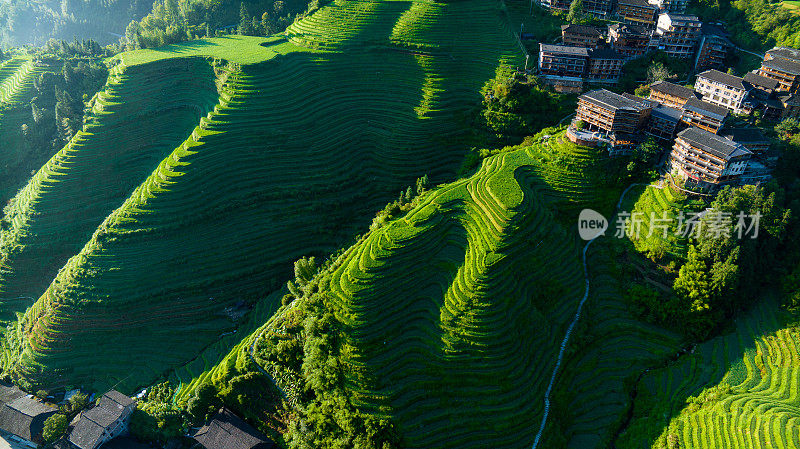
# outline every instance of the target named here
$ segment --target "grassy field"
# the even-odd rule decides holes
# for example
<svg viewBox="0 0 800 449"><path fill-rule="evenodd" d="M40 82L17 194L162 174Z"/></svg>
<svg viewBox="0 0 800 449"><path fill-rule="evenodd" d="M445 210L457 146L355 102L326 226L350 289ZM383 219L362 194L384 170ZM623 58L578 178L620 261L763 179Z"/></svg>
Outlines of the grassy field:
<svg viewBox="0 0 800 449"><path fill-rule="evenodd" d="M113 385L128 392L195 358L204 349L221 348L213 344L242 324L241 311L267 317L278 303L273 295L291 274L291 262L307 254L325 254L347 242L370 222L372 215L418 177L428 173L433 182L454 177L467 148L467 112L480 102L479 89L500 70L518 64L521 58L497 3L472 0L444 4L421 1L340 1L293 25L284 38L221 38L123 54L106 89L98 95L90 122L68 146L46 164L15 199L8 218L13 225L0 238L4 269L0 283L5 298L23 296L39 299L25 312L26 301L6 301L5 316L26 312L5 338L4 368L25 385L57 386L76 385L99 389Z"/></svg>

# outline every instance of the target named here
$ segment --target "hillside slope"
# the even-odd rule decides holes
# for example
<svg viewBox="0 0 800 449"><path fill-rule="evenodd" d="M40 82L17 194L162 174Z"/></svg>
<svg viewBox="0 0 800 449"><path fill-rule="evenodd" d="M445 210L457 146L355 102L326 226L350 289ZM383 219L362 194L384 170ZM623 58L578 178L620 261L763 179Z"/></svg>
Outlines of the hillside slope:
<svg viewBox="0 0 800 449"><path fill-rule="evenodd" d="M34 87L34 80L42 73L52 69L47 62L35 62L26 56L19 55L0 63L0 134L2 141L0 148L0 202L3 206L23 185L30 176L30 170L35 168L50 156L50 154L38 154L27 145L22 126L30 118L31 110L30 101L38 93Z"/></svg>
<svg viewBox="0 0 800 449"><path fill-rule="evenodd" d="M599 152L562 142L560 134L549 143L536 143L486 159L476 174L425 193L407 215L367 234L365 238L335 258L319 282L325 309L333 312L340 337L328 337L341 343L338 362L346 374L347 398L362 411L392 420L407 447L432 448L515 448L531 446L543 408L543 398L562 339L583 294L584 278L579 242L572 228L562 227L559 220L572 221L577 208L590 202L603 211L611 208L610 198L619 192L594 182L608 161ZM197 384L211 382L223 391L232 378L260 370L252 359L267 371L300 414L315 407L306 403L314 381L301 373L292 358L305 362L314 355L310 352L295 354L285 347L309 348L290 332L309 299L303 298L280 310L261 327L239 343L220 363L188 380L183 369L176 374L183 386L178 400L185 401ZM264 404L251 404L243 413L256 420L265 419ZM547 447L554 447L560 437L554 435ZM565 166L575 170L566 175Z"/></svg>
<svg viewBox="0 0 800 449"><path fill-rule="evenodd" d="M163 61L113 74L104 88L93 101L91 114L82 130L41 168L12 201L3 219L9 225L0 234L0 315L4 321L14 318L16 312L23 312L44 290L68 258L79 251L105 217L121 203L152 170L154 166L173 150L196 125L198 119L212 109L218 100L212 66L201 58Z"/></svg>
<svg viewBox="0 0 800 449"><path fill-rule="evenodd" d="M48 287L7 337L5 367L24 385L50 386L82 384L100 389L112 385L126 390L152 381L167 370L191 358L237 324L241 314L284 281L292 261L305 254L328 253L368 223L370 215L418 177L428 173L435 180L453 176L462 159L467 131L464 115L479 100L478 91L500 69L520 60L496 3L470 0L445 4L423 1L391 2L339 1L307 19L326 42L355 42L335 51L310 50L284 38L220 38L122 55L116 74L122 88L134 92L145 79L126 74L151 71L152 64L187 63L186 57L205 56L230 60L218 104L143 181L105 221L102 207L90 208L82 218L99 224L87 244L61 268ZM17 199L20 218L13 217L17 234L32 237L29 246L37 251L62 245L61 238L28 232L22 228L53 212L60 197L37 177ZM71 179L82 179L80 157L102 151L88 142L84 149L73 140L68 147L77 162L68 166L55 158L39 173L48 176L49 167L66 165L60 185ZM367 5L374 11L346 24L318 20L317 15ZM457 41L437 42L442 34L425 32L429 28L454 33L466 20L478 31ZM11 279L31 266L16 254L21 245L13 243ZM106 176L90 178L101 186L126 168L112 163ZM429 53L408 51L413 46L438 46L443 52ZM149 161L164 148L139 150ZM427 11L425 15L405 14L419 6ZM63 237L75 245L79 231ZM46 229L56 221L42 218L41 226ZM119 197L119 191L104 197L108 202ZM357 40L370 35L369 45ZM355 37L340 36L343 29Z"/></svg>
<svg viewBox="0 0 800 449"><path fill-rule="evenodd" d="M761 302L746 315L737 320L734 331L699 345L667 367L647 373L637 385L638 394L631 423L616 444L618 448L663 447L722 448L800 448L800 397L797 386L797 378L800 367L800 335L796 326L785 327L774 302L767 300Z"/></svg>

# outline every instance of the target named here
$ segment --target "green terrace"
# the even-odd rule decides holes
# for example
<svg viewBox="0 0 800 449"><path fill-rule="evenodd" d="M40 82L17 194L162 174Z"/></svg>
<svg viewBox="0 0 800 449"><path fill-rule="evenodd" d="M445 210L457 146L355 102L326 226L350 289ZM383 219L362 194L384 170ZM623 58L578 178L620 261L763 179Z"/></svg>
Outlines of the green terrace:
<svg viewBox="0 0 800 449"><path fill-rule="evenodd" d="M0 293L6 320L18 319L6 336L3 365L22 384L48 386L84 384L100 389L113 384L125 390L144 385L189 361L244 322L231 308L262 317L277 305L272 293L286 280L291 262L306 254L327 254L367 226L374 212L425 173L434 181L452 178L462 161L469 136L465 115L480 101L479 89L498 72L518 63L521 58L497 8L473 0L448 4L408 2L409 9L419 3L429 9L419 17L391 7L346 27L316 17L367 2L337 2L299 23L333 42L335 28L378 34L371 22L377 20L411 41L420 28L445 28L433 37L453 35L468 22L481 31L448 48L450 55L395 51L311 51L283 38L218 38L122 54L105 89L94 99L91 119L70 143L42 167L13 201L5 218L11 225L0 236Z"/></svg>

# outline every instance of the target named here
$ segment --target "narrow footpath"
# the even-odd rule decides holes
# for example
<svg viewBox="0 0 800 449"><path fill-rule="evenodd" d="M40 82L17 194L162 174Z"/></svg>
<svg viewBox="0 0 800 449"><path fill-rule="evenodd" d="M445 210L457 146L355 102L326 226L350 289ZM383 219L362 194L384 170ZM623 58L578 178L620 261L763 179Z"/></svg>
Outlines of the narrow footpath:
<svg viewBox="0 0 800 449"><path fill-rule="evenodd" d="M541 423L533 444L532 448L536 449L538 446L546 426L550 408L550 399L553 387L555 383L569 340L574 329L581 316L582 309L589 295L590 284L588 275L587 258L587 251L592 243L598 238L606 234L603 234L587 242L583 249L582 255L585 283L585 292L579 304L573 319L565 334L560 346L560 350L546 391L544 397L544 411ZM633 183L626 188L622 193L618 202L614 213L609 220L609 225L614 222L620 210L623 200L630 189L636 186L649 186L652 184L644 183ZM658 188L664 188L660 185L653 187Z"/></svg>

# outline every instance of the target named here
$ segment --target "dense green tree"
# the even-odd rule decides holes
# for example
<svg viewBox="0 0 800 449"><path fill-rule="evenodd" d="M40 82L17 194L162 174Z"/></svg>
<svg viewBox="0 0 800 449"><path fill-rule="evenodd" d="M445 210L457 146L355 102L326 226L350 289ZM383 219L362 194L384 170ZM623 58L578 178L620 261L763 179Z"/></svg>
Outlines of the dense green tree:
<svg viewBox="0 0 800 449"><path fill-rule="evenodd" d="M590 22L591 18L586 12L582 0L572 0L566 19L569 23L576 24L580 24Z"/></svg>
<svg viewBox="0 0 800 449"><path fill-rule="evenodd" d="M62 414L58 413L51 416L45 420L42 437L46 444L54 442L59 438L66 433L67 428L69 424L69 418Z"/></svg>

